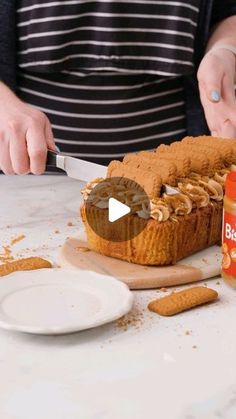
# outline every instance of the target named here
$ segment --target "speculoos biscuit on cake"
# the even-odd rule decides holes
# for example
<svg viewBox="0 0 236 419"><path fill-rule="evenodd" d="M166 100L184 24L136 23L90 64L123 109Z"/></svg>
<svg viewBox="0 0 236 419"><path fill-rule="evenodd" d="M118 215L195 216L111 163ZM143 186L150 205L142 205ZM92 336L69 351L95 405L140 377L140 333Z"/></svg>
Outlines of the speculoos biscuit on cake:
<svg viewBox="0 0 236 419"><path fill-rule="evenodd" d="M108 201L103 208L99 208L99 194L96 198L96 204L90 203L85 212L85 203L81 208L81 214L85 227L90 248L102 254L139 264L148 265L163 265L174 264L178 261L196 252L220 242L221 238L222 210L222 204L224 193L224 185L227 173L236 167L236 147L231 140L224 142L220 139L205 136L197 138L189 137L180 142L168 146L164 145L159 146L156 151L144 151L125 156L123 162L113 160L109 165L106 186L108 192L113 177L125 177L138 183L144 189L148 196L150 205L149 212L143 204L136 202L137 211L119 220L119 226L128 237L131 230L144 225L146 226L137 236L132 239L120 242L112 241L112 237L117 236L116 223L111 224L108 220ZM88 214L95 219L107 231L111 231L111 239L106 240L95 233L91 228L88 222ZM174 198L162 193L162 183L170 183L180 191ZM91 191L101 180L97 180L88 184L82 191L85 201ZM205 152L209 146L209 153ZM210 153L213 149L216 153ZM132 202L128 203L132 208Z"/></svg>

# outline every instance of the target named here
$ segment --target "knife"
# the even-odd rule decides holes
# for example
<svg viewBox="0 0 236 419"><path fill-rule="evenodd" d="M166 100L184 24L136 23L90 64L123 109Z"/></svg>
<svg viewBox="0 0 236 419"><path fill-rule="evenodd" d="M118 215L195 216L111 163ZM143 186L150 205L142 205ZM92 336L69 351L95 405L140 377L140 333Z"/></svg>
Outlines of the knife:
<svg viewBox="0 0 236 419"><path fill-rule="evenodd" d="M46 166L52 167L61 169L66 172L69 177L83 181L88 182L95 178L106 178L107 172L107 166L85 161L77 158L70 157L54 151L48 150ZM169 195L175 195L181 192L177 189L167 184L163 184L160 192Z"/></svg>
<svg viewBox="0 0 236 419"><path fill-rule="evenodd" d="M166 195L173 196L181 193L178 189L167 184L163 184L161 188L161 194L165 193Z"/></svg>
<svg viewBox="0 0 236 419"><path fill-rule="evenodd" d="M69 177L83 181L87 182L92 180L96 178L105 178L107 173L107 167L102 165L90 162L64 155L60 153L48 150L47 159L46 165L50 167L57 168L61 169L66 172Z"/></svg>

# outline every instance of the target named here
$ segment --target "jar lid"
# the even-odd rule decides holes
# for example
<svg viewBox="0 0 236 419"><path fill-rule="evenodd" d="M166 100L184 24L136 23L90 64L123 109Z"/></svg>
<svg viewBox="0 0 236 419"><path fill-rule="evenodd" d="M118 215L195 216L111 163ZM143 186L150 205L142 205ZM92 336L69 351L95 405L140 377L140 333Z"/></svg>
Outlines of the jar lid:
<svg viewBox="0 0 236 419"><path fill-rule="evenodd" d="M236 172L233 171L228 174L226 178L225 191L226 196L227 196L232 199L235 199L236 201Z"/></svg>

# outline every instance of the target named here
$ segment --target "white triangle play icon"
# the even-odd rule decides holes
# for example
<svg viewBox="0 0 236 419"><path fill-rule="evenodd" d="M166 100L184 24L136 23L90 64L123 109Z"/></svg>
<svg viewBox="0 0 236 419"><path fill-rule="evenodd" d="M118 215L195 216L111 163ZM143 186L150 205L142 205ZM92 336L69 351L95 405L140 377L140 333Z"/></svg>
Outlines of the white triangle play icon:
<svg viewBox="0 0 236 419"><path fill-rule="evenodd" d="M131 212L131 211L130 207L126 205L114 198L109 198L108 209L108 216L109 222L114 222Z"/></svg>

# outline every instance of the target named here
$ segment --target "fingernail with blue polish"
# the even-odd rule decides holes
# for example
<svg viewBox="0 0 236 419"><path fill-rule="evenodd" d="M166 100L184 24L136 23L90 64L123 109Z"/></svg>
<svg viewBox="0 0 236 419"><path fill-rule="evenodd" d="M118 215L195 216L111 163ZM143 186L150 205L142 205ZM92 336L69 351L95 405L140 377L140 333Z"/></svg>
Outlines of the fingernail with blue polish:
<svg viewBox="0 0 236 419"><path fill-rule="evenodd" d="M215 90L211 92L211 97L214 102L218 102L220 100L221 96L220 97L220 92L216 90Z"/></svg>

